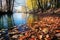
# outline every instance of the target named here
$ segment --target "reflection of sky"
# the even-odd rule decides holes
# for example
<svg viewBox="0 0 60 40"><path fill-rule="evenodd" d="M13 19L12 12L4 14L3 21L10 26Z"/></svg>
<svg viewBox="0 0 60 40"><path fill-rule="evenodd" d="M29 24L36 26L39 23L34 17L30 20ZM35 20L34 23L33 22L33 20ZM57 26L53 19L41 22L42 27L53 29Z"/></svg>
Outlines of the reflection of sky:
<svg viewBox="0 0 60 40"><path fill-rule="evenodd" d="M25 17L24 19L22 15L25 13L14 13L13 16L15 25L18 25L16 26L21 25L26 23L26 20L28 15L26 16L25 14L24 18Z"/></svg>
<svg viewBox="0 0 60 40"><path fill-rule="evenodd" d="M21 32L28 30L28 28L26 28L27 26L24 25L24 24L26 24L27 19L29 15L27 14L25 15L25 13L15 13L13 14L14 22L16 26L18 26L18 29ZM21 26L21 25L24 25L24 26ZM25 27L24 26L25 26Z"/></svg>

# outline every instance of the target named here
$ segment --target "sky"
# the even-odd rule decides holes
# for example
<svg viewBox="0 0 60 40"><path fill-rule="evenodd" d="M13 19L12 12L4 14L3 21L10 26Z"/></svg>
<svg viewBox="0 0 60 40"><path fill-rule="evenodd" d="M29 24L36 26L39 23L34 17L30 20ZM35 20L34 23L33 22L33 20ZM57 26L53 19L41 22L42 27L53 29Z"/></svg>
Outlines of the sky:
<svg viewBox="0 0 60 40"><path fill-rule="evenodd" d="M22 8L20 7L25 5L25 1L27 0L15 0L14 7L16 9Z"/></svg>

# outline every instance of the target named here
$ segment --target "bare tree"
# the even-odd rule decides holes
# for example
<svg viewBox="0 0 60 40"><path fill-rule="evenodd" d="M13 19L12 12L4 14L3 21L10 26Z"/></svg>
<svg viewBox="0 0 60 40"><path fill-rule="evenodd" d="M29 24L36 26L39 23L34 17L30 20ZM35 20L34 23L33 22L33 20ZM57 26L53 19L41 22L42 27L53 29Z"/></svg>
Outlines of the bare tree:
<svg viewBox="0 0 60 40"><path fill-rule="evenodd" d="M7 6L8 8L6 9L10 12L13 11L14 4L14 0L6 0Z"/></svg>
<svg viewBox="0 0 60 40"><path fill-rule="evenodd" d="M2 0L0 0L0 11L2 11Z"/></svg>

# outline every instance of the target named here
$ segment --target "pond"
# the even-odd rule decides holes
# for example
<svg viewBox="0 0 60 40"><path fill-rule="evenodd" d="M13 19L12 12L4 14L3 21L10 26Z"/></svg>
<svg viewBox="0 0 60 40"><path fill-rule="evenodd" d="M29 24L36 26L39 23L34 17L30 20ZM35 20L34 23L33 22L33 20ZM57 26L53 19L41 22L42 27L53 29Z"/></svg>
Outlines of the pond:
<svg viewBox="0 0 60 40"><path fill-rule="evenodd" d="M27 19L29 15L30 14L20 13L14 13L11 15L6 15L8 14L0 16L0 29L6 28L10 28L14 26L19 26L25 24L26 24Z"/></svg>

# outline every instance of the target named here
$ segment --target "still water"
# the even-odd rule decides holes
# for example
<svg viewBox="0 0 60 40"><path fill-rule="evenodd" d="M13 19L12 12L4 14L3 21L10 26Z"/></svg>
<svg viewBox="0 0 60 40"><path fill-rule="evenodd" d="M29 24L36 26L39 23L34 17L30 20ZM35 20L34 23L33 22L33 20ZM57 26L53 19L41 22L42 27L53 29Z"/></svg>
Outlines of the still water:
<svg viewBox="0 0 60 40"><path fill-rule="evenodd" d="M18 26L17 27L21 25L26 24L27 19L29 15L30 14L20 13L14 13L11 15L6 15L8 14L0 16L0 29L5 28L10 28L14 26Z"/></svg>

